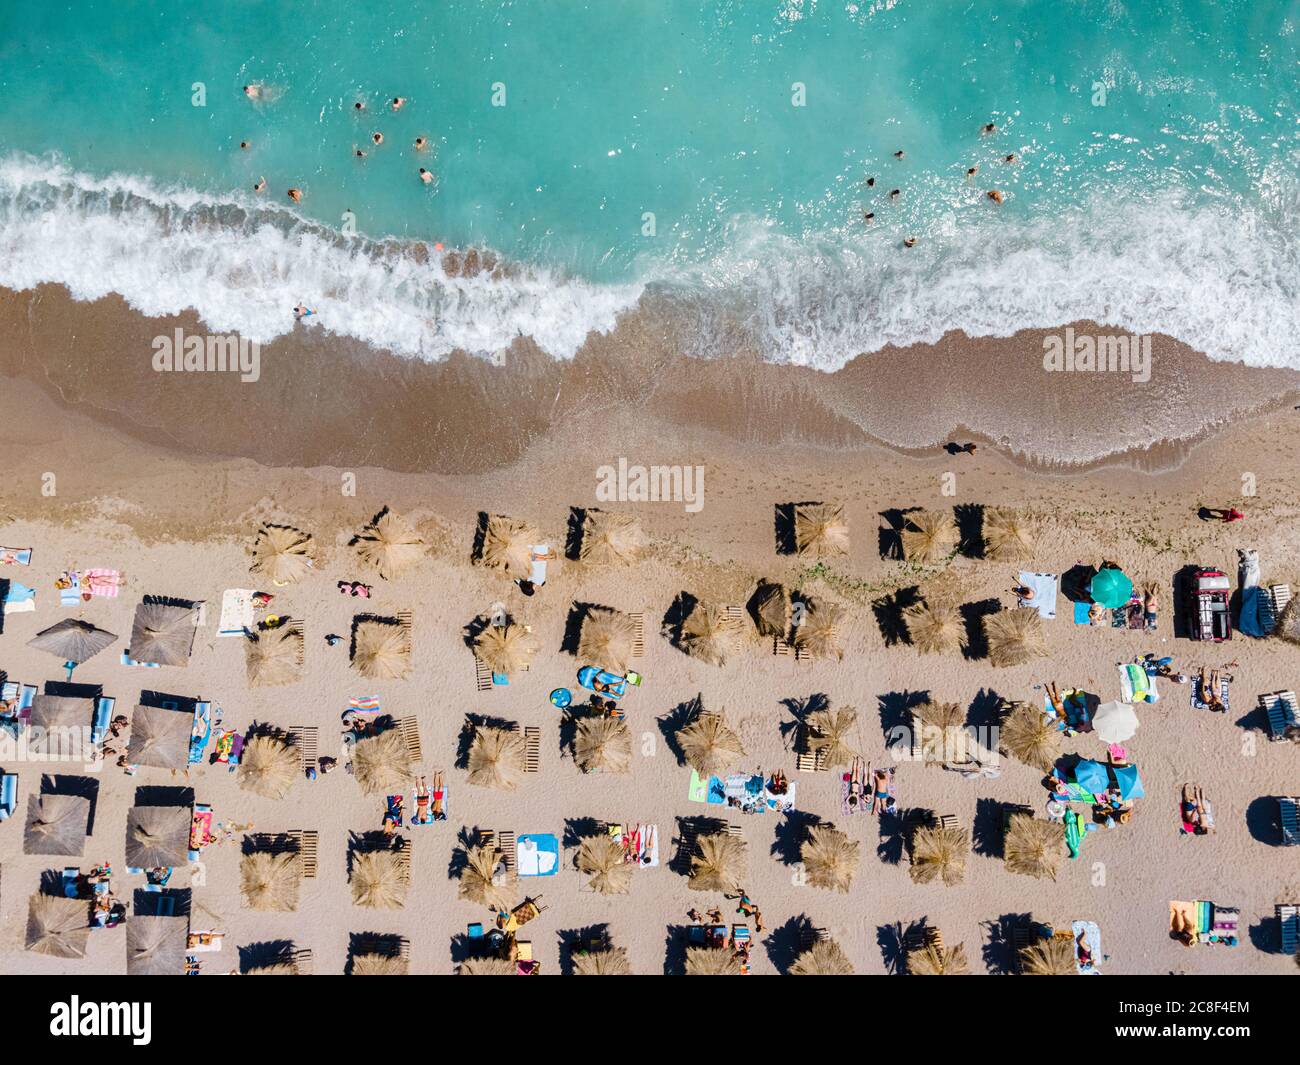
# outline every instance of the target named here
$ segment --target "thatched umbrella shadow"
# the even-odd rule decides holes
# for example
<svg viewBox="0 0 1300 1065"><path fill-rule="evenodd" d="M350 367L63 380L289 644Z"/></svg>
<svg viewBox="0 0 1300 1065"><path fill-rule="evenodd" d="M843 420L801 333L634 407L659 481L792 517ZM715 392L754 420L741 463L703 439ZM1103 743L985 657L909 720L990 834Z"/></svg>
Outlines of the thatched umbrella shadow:
<svg viewBox="0 0 1300 1065"><path fill-rule="evenodd" d="M915 691L904 690L886 693L878 697L879 713L883 735L887 742L898 734L898 730L905 729L910 731L912 727L912 714L916 708L930 700L930 692L921 690Z"/></svg>
<svg viewBox="0 0 1300 1065"><path fill-rule="evenodd" d="M1006 700L991 688L981 688L969 705L966 720L967 724L974 727L994 727L1000 725L1006 705Z"/></svg>
<svg viewBox="0 0 1300 1065"><path fill-rule="evenodd" d="M678 704L656 722L670 752L679 764L685 764L685 755L677 739L677 734L689 725L703 710L702 694Z"/></svg>
<svg viewBox="0 0 1300 1065"><path fill-rule="evenodd" d="M608 950L612 944L609 926L603 922L575 929L566 929L556 932L560 948L560 973L565 976L574 975L574 955L583 950Z"/></svg>
<svg viewBox="0 0 1300 1065"><path fill-rule="evenodd" d="M686 967L687 949L689 945L690 926L678 925L668 925L665 943L663 975L670 976L686 975Z"/></svg>
<svg viewBox="0 0 1300 1065"><path fill-rule="evenodd" d="M877 926L876 940L887 972L892 975L906 975L907 944L914 939L919 932L923 934L927 919L922 918L904 925L901 921Z"/></svg>
<svg viewBox="0 0 1300 1065"><path fill-rule="evenodd" d="M788 741L787 746L792 747L811 716L830 707L830 699L826 693L814 693L803 699L792 697L781 700L781 704L790 716L790 719L781 721L778 726L783 739Z"/></svg>
<svg viewBox="0 0 1300 1065"><path fill-rule="evenodd" d="M954 516L957 526L960 553L970 558L981 559L985 557L984 520L985 508L983 504L966 503L954 506Z"/></svg>
<svg viewBox="0 0 1300 1065"><path fill-rule="evenodd" d="M774 838L770 851L771 855L784 865L796 865L802 860L801 853L805 841L811 828L824 823L823 819L817 815L803 810L792 810L776 822Z"/></svg>
<svg viewBox="0 0 1300 1065"><path fill-rule="evenodd" d="M803 945L811 936L814 928L812 920L805 914L800 914L769 930L763 941L764 950L770 962L780 975L788 975L788 971L801 952Z"/></svg>
<svg viewBox="0 0 1300 1065"><path fill-rule="evenodd" d="M361 932L349 934L347 957L345 964L345 975L355 975L367 972L372 968L366 964L368 959L387 959L401 964L396 966L395 972L405 971L407 964L403 956L405 944L402 936L388 933Z"/></svg>
<svg viewBox="0 0 1300 1065"><path fill-rule="evenodd" d="M240 973L246 973L252 970L283 964L291 957L296 947L292 940L268 940L238 946L238 965Z"/></svg>
<svg viewBox="0 0 1300 1065"><path fill-rule="evenodd" d="M920 506L905 509L889 508L878 513L884 524L878 529L878 547L880 559L904 560L902 533L907 524L908 515L921 510Z"/></svg>
<svg viewBox="0 0 1300 1065"><path fill-rule="evenodd" d="M1007 804L991 798L982 797L977 799L972 830L972 849L975 854L1000 860L1003 856L1004 831L1003 826L1004 813Z"/></svg>
<svg viewBox="0 0 1300 1065"><path fill-rule="evenodd" d="M679 643L682 635L682 630L687 618L694 612L699 603L698 598L688 592L682 591L674 599L665 613L661 622L661 633L675 645Z"/></svg>
<svg viewBox="0 0 1300 1065"><path fill-rule="evenodd" d="M776 554L784 556L794 556L797 552L795 529L795 513L796 503L791 502L774 505L774 525L773 529Z"/></svg>
<svg viewBox="0 0 1300 1065"><path fill-rule="evenodd" d="M909 813L900 810L892 814L884 811L879 818L879 840L876 851L879 861L886 865L899 865L906 854L910 836Z"/></svg>
<svg viewBox="0 0 1300 1065"><path fill-rule="evenodd" d="M562 845L567 848L578 847L583 839L596 835L604 829L604 822L592 817L565 818L562 836Z"/></svg>
<svg viewBox="0 0 1300 1065"><path fill-rule="evenodd" d="M573 506L570 510L566 526L564 557L570 561L578 561L581 555L584 525L586 520L587 508Z"/></svg>
<svg viewBox="0 0 1300 1065"><path fill-rule="evenodd" d="M965 646L962 652L964 658L971 661L983 660L989 656L989 644L984 622L986 618L999 613L1002 609L1002 603L996 598L988 598L980 601L962 604L960 609L966 633Z"/></svg>
<svg viewBox="0 0 1300 1065"><path fill-rule="evenodd" d="M1030 929L1034 923L1030 913L1009 913L984 924L986 935L981 953L986 969L992 975L1008 975L1016 972L1015 941L1017 931Z"/></svg>
<svg viewBox="0 0 1300 1065"><path fill-rule="evenodd" d="M872 610L886 647L912 644L912 638L906 622L905 611L921 600L918 586L911 586L871 601Z"/></svg>

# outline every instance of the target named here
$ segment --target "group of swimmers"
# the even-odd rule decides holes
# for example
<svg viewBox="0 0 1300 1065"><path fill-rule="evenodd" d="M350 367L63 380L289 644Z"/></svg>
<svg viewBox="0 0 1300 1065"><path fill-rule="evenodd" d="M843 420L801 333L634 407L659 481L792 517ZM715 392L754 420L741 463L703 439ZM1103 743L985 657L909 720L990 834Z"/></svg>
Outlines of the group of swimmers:
<svg viewBox="0 0 1300 1065"><path fill-rule="evenodd" d="M260 84L254 83L243 86L243 93L251 100L261 100L267 98L266 89ZM418 173L419 178L423 184L432 186L435 182L435 175L425 167L419 167ZM407 104L407 97L395 96L390 100L388 105L391 111L395 113L401 110ZM304 195L302 189L292 186L285 192L290 201L296 204L301 203ZM428 151L429 139L424 135L419 135L414 140L413 147L416 152ZM384 144L385 138L383 133L377 130L370 134L371 143L375 148ZM263 175L254 183L253 190L259 194L266 190L266 180ZM358 100L353 103L354 113L361 114L366 111L365 101ZM353 152L355 158L362 159L367 156L367 151L354 145ZM240 145L241 150L249 150L253 144L250 140L241 140Z"/></svg>
<svg viewBox="0 0 1300 1065"><path fill-rule="evenodd" d="M1004 201L1004 195L1001 190L995 188L987 191L986 197L1000 206ZM987 136L997 132L996 123L990 122L981 127L981 136ZM902 242L903 247L910 249L917 245L917 237L907 235ZM888 194L889 201L897 201L901 196L901 189L893 187ZM978 172L978 164L967 168L966 175L968 180L973 179ZM1004 163L1013 164L1019 161L1014 152L1004 156ZM875 220L875 211L868 211L863 214L864 221L869 224ZM868 188L875 188L876 177L867 177L864 182ZM894 159L901 161L906 156L902 149L893 152Z"/></svg>

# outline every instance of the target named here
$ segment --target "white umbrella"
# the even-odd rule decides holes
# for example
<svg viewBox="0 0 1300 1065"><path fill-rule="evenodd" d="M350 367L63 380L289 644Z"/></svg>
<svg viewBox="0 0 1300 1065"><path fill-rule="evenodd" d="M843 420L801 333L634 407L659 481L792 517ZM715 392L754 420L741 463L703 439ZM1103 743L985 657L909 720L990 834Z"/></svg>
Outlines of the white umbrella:
<svg viewBox="0 0 1300 1065"><path fill-rule="evenodd" d="M1093 719L1094 730L1099 739L1109 744L1120 743L1132 737L1140 724L1134 708L1131 704L1119 702L1107 702L1098 707Z"/></svg>

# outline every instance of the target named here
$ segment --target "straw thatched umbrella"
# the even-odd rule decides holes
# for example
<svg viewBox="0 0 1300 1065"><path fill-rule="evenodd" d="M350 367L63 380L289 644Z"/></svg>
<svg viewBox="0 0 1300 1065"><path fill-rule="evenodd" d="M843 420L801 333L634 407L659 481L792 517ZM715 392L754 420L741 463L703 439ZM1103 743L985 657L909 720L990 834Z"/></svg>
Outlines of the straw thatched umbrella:
<svg viewBox="0 0 1300 1065"><path fill-rule="evenodd" d="M647 542L639 519L629 514L609 512L591 508L584 513L579 556L584 563L599 565L633 563Z"/></svg>
<svg viewBox="0 0 1300 1065"><path fill-rule="evenodd" d="M189 929L188 917L180 916L151 916L138 915L127 921L127 969L130 976L148 976L182 975L184 971Z"/></svg>
<svg viewBox="0 0 1300 1065"><path fill-rule="evenodd" d="M762 581L747 604L760 636L787 638L791 627L792 604L788 591L782 584Z"/></svg>
<svg viewBox="0 0 1300 1065"><path fill-rule="evenodd" d="M678 638L678 646L689 655L714 665L724 665L729 654L734 650L736 637L739 633L739 627L723 607L697 601L690 613L682 623Z"/></svg>
<svg viewBox="0 0 1300 1065"><path fill-rule="evenodd" d="M458 971L458 975L517 975L517 967L516 962L497 957L483 957L481 958L468 958L461 962Z"/></svg>
<svg viewBox="0 0 1300 1065"><path fill-rule="evenodd" d="M307 575L312 568L314 543L311 535L289 526L268 524L259 529L254 545L252 571L261 574L278 586L295 583Z"/></svg>
<svg viewBox="0 0 1300 1065"><path fill-rule="evenodd" d="M1020 813L1010 817L1004 840L1004 856L1006 868L1010 872L1055 881L1065 850L1064 828L1062 824L1036 819L1032 815Z"/></svg>
<svg viewBox="0 0 1300 1065"><path fill-rule="evenodd" d="M686 762L703 777L725 770L747 754L739 736L728 725L723 713L700 712L693 721L675 734L675 740Z"/></svg>
<svg viewBox="0 0 1300 1065"><path fill-rule="evenodd" d="M1038 611L1030 606L995 613L985 620L985 628L989 646L989 659L994 667L1011 667L1021 665L1047 655L1047 651L1041 617Z"/></svg>
<svg viewBox="0 0 1300 1065"><path fill-rule="evenodd" d="M800 953L791 965L788 975L818 975L847 976L854 975L854 970L847 956L837 942L828 939L815 941L812 946Z"/></svg>
<svg viewBox="0 0 1300 1065"><path fill-rule="evenodd" d="M926 565L943 558L954 550L958 540L957 530L950 512L921 511L906 515L906 523L900 534L905 559L910 562Z"/></svg>
<svg viewBox="0 0 1300 1065"><path fill-rule="evenodd" d="M577 654L581 660L620 675L624 675L636 641L637 623L630 616L603 606L589 607L583 616Z"/></svg>
<svg viewBox="0 0 1300 1065"><path fill-rule="evenodd" d="M126 827L125 855L128 866L136 868L173 867L186 864L188 857L192 809L184 806L139 806L129 809Z"/></svg>
<svg viewBox="0 0 1300 1065"><path fill-rule="evenodd" d="M965 711L959 703L929 700L916 707L914 712L921 725L921 747L923 760L928 763L944 762L957 759L964 748L963 728L965 721Z"/></svg>
<svg viewBox="0 0 1300 1065"><path fill-rule="evenodd" d="M130 641L130 653L133 660L144 663L182 667L188 664L199 617L193 604L146 597L136 609Z"/></svg>
<svg viewBox="0 0 1300 1065"><path fill-rule="evenodd" d="M275 853L264 851L257 851L243 855L240 868L241 890L245 905L252 909L265 912L293 912L297 910L303 869L300 855L296 852Z"/></svg>
<svg viewBox="0 0 1300 1065"><path fill-rule="evenodd" d="M691 869L687 886L692 890L730 893L737 889L745 871L747 846L743 838L720 832L701 836L697 840L697 852L691 856Z"/></svg>
<svg viewBox="0 0 1300 1065"><path fill-rule="evenodd" d="M86 901L50 895L35 894L30 897L28 920L26 930L25 949L58 958L73 959L85 957L89 931L90 907Z"/></svg>
<svg viewBox="0 0 1300 1065"><path fill-rule="evenodd" d="M480 559L483 565L501 570L512 579L529 579L532 571L531 548L539 539L538 529L529 523L502 515L490 515L486 525Z"/></svg>
<svg viewBox="0 0 1300 1065"><path fill-rule="evenodd" d="M849 546L849 533L843 505L835 503L808 503L795 506L794 515L795 547L800 556L825 557L847 555Z"/></svg>
<svg viewBox="0 0 1300 1065"><path fill-rule="evenodd" d="M365 794L389 794L403 790L413 778L410 752L399 731L395 729L388 729L381 733L358 740L353 746L353 774Z"/></svg>
<svg viewBox="0 0 1300 1065"><path fill-rule="evenodd" d="M39 694L34 697L28 724L31 728L44 730L45 732L69 730L71 734L84 735L84 731L91 728L95 703L89 698L82 698Z"/></svg>
<svg viewBox="0 0 1300 1065"><path fill-rule="evenodd" d="M827 769L850 764L857 753L849 746L849 738L857 724L857 713L853 707L843 707L837 710L823 709L809 715L807 722L810 731L809 744L814 753L821 752L821 764Z"/></svg>
<svg viewBox="0 0 1300 1065"><path fill-rule="evenodd" d="M519 786L525 769L526 747L522 734L518 730L481 725L475 729L468 756L469 784L512 792Z"/></svg>
<svg viewBox="0 0 1300 1065"><path fill-rule="evenodd" d="M168 769L183 769L187 766L191 735L194 725L193 711L177 710L140 704L134 708L127 751L127 760L129 764Z"/></svg>
<svg viewBox="0 0 1300 1065"><path fill-rule="evenodd" d="M279 961L244 970L244 975L268 976L300 975L300 971L296 963L292 961Z"/></svg>
<svg viewBox="0 0 1300 1065"><path fill-rule="evenodd" d="M416 563L425 554L425 544L412 526L402 517L386 508L355 537L353 545L361 562L375 569L383 580L393 579Z"/></svg>
<svg viewBox="0 0 1300 1065"><path fill-rule="evenodd" d="M688 947L686 952L685 969L686 975L718 976L727 975L742 975L743 971L740 961L736 958L733 951L724 947Z"/></svg>
<svg viewBox="0 0 1300 1065"><path fill-rule="evenodd" d="M23 853L31 855L83 856L90 814L90 802L86 797L60 794L44 794L30 801L23 843Z"/></svg>
<svg viewBox="0 0 1300 1065"><path fill-rule="evenodd" d="M823 824L811 826L807 839L801 845L801 858L807 877L807 883L814 887L845 893L849 891L858 863L859 842L850 840L847 835L830 825Z"/></svg>
<svg viewBox="0 0 1300 1065"><path fill-rule="evenodd" d="M458 886L458 898L499 911L510 909L514 901L515 875L506 869L504 853L494 845L475 845L467 848L465 862L460 872Z"/></svg>
<svg viewBox="0 0 1300 1065"><path fill-rule="evenodd" d="M838 643L839 628L844 612L838 605L823 600L809 598L802 601L798 623L794 628L793 641L796 650L816 658L843 658L843 652Z"/></svg>
<svg viewBox="0 0 1300 1065"><path fill-rule="evenodd" d="M580 845L577 861L579 871L590 875L589 886L602 895L625 894L630 890L634 867L626 861L622 845L607 834L583 838Z"/></svg>
<svg viewBox="0 0 1300 1065"><path fill-rule="evenodd" d="M487 624L474 639L473 650L476 657L495 673L511 675L527 669L540 648L529 627L509 622L502 626Z"/></svg>
<svg viewBox="0 0 1300 1065"><path fill-rule="evenodd" d="M1296 645L1300 645L1300 596L1290 601L1278 619L1273 635L1277 638Z"/></svg>
<svg viewBox="0 0 1300 1065"><path fill-rule="evenodd" d="M953 947L942 947L933 942L928 942L924 947L908 952L906 962L908 973L912 975L970 975L970 967L964 944L958 944Z"/></svg>
<svg viewBox="0 0 1300 1065"><path fill-rule="evenodd" d="M964 880L970 848L969 835L965 829L944 827L925 826L917 829L912 840L912 862L909 872L914 883L925 884L939 879L947 886L956 886Z"/></svg>
<svg viewBox="0 0 1300 1065"><path fill-rule="evenodd" d="M252 634L245 642L245 659L247 679L251 686L276 686L298 682L302 677L304 642L301 626L289 625Z"/></svg>
<svg viewBox="0 0 1300 1065"><path fill-rule="evenodd" d="M574 761L585 774L598 770L622 774L630 771L632 755L632 745L630 729L625 719L606 716L589 716L578 719L573 743Z"/></svg>
<svg viewBox="0 0 1300 1065"><path fill-rule="evenodd" d="M942 600L934 602L921 601L906 608L903 613L911 642L921 654L954 653L960 650L964 631L964 623L958 607L950 602Z"/></svg>
<svg viewBox="0 0 1300 1065"><path fill-rule="evenodd" d="M1062 936L1052 936L1037 941L1022 949L1020 953L1021 970L1024 975L1077 975L1075 945L1072 939Z"/></svg>
<svg viewBox="0 0 1300 1065"><path fill-rule="evenodd" d="M352 960L351 975L373 975L388 976L407 975L409 971L409 964L408 960L396 955L373 953L356 954Z"/></svg>
<svg viewBox="0 0 1300 1065"><path fill-rule="evenodd" d="M368 908L387 909L403 907L409 884L409 862L401 850L391 849L359 851L353 855L351 878L353 901L355 905Z"/></svg>
<svg viewBox="0 0 1300 1065"><path fill-rule="evenodd" d="M403 625L394 620L375 618L366 618L354 624L352 665L364 676L370 679L404 679L411 671L409 634Z"/></svg>
<svg viewBox="0 0 1300 1065"><path fill-rule="evenodd" d="M26 644L31 647L45 651L64 661L80 664L111 645L118 637L87 622L75 619L65 619L39 633Z"/></svg>
<svg viewBox="0 0 1300 1065"><path fill-rule="evenodd" d="M603 950L586 952L572 955L573 975L632 975L626 948L610 947Z"/></svg>
<svg viewBox="0 0 1300 1065"><path fill-rule="evenodd" d="M275 734L261 734L249 739L244 746L238 771L239 787L266 798L281 799L287 795L293 784L303 773L300 754L297 748Z"/></svg>
<svg viewBox="0 0 1300 1065"><path fill-rule="evenodd" d="M991 561L1008 562L1031 558L1034 552L1035 540L1032 526L1024 512L1014 508L1004 507L989 507L983 511L982 532L984 543L984 556Z"/></svg>
<svg viewBox="0 0 1300 1065"><path fill-rule="evenodd" d="M1000 747L1025 764L1048 773L1062 752L1062 734L1041 709L1029 703L1018 702L999 728Z"/></svg>

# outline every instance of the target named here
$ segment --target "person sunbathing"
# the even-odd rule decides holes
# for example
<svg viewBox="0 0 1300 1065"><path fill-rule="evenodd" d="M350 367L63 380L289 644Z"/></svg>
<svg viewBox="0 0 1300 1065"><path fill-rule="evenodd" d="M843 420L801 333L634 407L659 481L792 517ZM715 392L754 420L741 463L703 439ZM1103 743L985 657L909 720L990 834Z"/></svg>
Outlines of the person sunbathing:
<svg viewBox="0 0 1300 1065"><path fill-rule="evenodd" d="M429 811L429 806L431 795L425 778L422 774L415 779L415 793L417 808L413 821L418 824L427 824L432 822L433 818Z"/></svg>
<svg viewBox="0 0 1300 1065"><path fill-rule="evenodd" d="M441 773L436 774L432 796L432 804L431 809L432 819L436 821L448 819L444 804L445 794Z"/></svg>
<svg viewBox="0 0 1300 1065"><path fill-rule="evenodd" d="M889 799L890 771L886 769L878 769L873 772L873 791L871 809L871 813L878 814L884 811Z"/></svg>
<svg viewBox="0 0 1300 1065"><path fill-rule="evenodd" d="M1076 938L1077 954L1078 963L1081 968L1091 968L1094 960L1086 941L1086 932L1081 930L1079 934Z"/></svg>
<svg viewBox="0 0 1300 1065"><path fill-rule="evenodd" d="M1018 583L1012 587L1012 593L1017 597L1020 602L1025 604L1030 603L1034 600L1036 593L1035 589L1026 584Z"/></svg>

